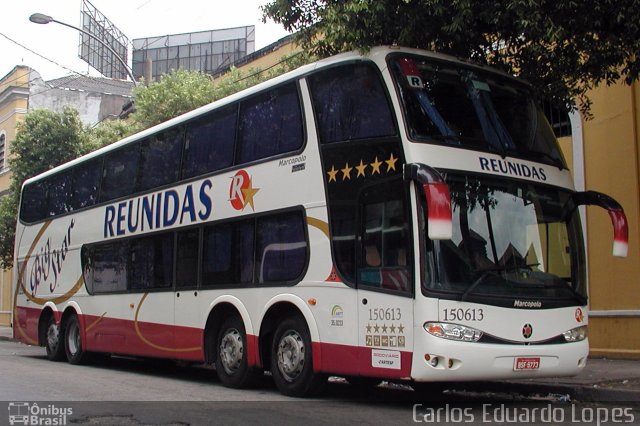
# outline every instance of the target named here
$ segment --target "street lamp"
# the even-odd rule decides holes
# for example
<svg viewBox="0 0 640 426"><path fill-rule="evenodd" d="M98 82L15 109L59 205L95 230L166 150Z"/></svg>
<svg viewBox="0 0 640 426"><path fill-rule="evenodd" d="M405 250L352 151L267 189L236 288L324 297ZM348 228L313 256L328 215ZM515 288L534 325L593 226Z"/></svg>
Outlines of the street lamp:
<svg viewBox="0 0 640 426"><path fill-rule="evenodd" d="M62 25L76 30L94 39L111 52L114 56L124 67L128 75L131 79L134 85L137 86L137 83L134 77L132 72L125 61L118 54L113 48L96 36L82 29L66 23L56 20L50 16L40 13L33 13L29 18L30 21L37 24L47 24L51 22L54 22Z"/></svg>

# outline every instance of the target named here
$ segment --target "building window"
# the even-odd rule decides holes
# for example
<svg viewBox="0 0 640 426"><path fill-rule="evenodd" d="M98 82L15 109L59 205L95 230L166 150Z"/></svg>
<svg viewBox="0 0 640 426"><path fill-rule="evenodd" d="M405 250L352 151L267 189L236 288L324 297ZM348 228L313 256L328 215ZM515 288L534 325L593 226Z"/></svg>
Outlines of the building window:
<svg viewBox="0 0 640 426"><path fill-rule="evenodd" d="M572 135L571 123L570 122L569 115L565 107L556 105L549 101L545 101L543 104L543 109L548 121L551 125L556 137L563 137Z"/></svg>

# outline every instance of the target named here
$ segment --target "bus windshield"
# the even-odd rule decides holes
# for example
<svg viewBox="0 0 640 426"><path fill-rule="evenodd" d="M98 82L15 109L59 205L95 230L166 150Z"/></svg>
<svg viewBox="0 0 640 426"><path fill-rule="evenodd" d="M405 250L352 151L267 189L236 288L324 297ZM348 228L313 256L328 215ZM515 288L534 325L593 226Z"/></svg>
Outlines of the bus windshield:
<svg viewBox="0 0 640 426"><path fill-rule="evenodd" d="M451 191L453 214L453 239L444 241L433 241L434 274L425 281L425 290L449 293L457 300L479 300L491 304L487 297L500 304L507 299L520 298L546 300L545 306L586 305L585 266L580 221L568 191L512 180L448 174L446 179Z"/></svg>
<svg viewBox="0 0 640 426"><path fill-rule="evenodd" d="M504 76L469 67L457 67L428 58L405 55L393 55L390 62L404 110L409 136L415 142L441 143L468 148L528 159L566 168L566 164L552 130L543 113L533 100L528 86Z"/></svg>

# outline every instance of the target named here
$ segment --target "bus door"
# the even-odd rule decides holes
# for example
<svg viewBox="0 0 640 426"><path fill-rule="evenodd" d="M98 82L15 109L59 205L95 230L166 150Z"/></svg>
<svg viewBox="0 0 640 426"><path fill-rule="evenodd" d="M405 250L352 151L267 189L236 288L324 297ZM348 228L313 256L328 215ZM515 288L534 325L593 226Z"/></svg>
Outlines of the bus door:
<svg viewBox="0 0 640 426"><path fill-rule="evenodd" d="M202 343L203 339L201 326L206 308L206 302L203 297L202 292L198 287L199 259L200 235L203 231L199 228L191 228L177 232L176 239L176 263L175 290L174 294L175 348L177 358L197 360L203 356Z"/></svg>
<svg viewBox="0 0 640 426"><path fill-rule="evenodd" d="M411 350L413 343L413 259L407 184L397 175L392 179L362 188L359 198L359 231L357 249L357 286L359 313L359 362L361 375L385 378L408 378L411 370Z"/></svg>

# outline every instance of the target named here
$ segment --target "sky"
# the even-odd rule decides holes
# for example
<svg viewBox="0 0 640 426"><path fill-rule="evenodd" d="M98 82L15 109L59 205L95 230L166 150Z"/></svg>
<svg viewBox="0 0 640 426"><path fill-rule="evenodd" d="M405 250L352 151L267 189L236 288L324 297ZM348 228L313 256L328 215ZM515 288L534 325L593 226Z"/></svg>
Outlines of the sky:
<svg viewBox="0 0 640 426"><path fill-rule="evenodd" d="M266 46L287 35L282 26L271 21L263 25L260 7L270 0L91 0L91 4L131 40L141 38L254 25L256 37L256 50ZM82 0L21 0L5 7L0 15L0 78L8 74L17 65L29 66L39 72L45 81L77 73L99 76L100 74L78 57L79 33L71 28L54 23L39 25L29 21L29 16L36 12L48 15L59 21L78 27L81 23Z"/></svg>

